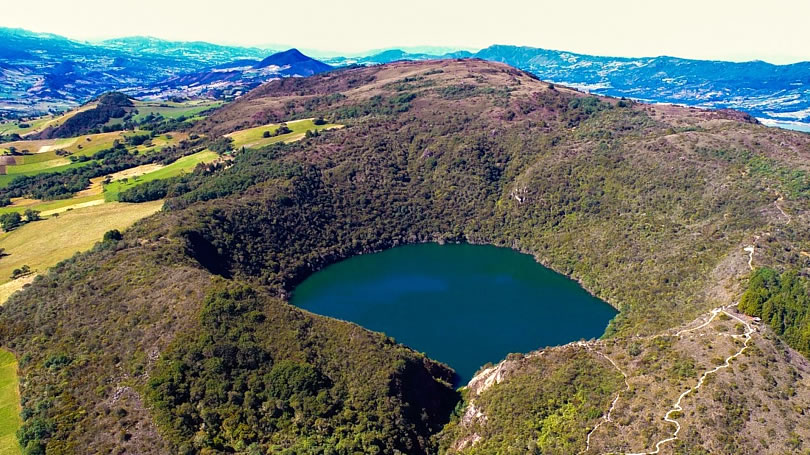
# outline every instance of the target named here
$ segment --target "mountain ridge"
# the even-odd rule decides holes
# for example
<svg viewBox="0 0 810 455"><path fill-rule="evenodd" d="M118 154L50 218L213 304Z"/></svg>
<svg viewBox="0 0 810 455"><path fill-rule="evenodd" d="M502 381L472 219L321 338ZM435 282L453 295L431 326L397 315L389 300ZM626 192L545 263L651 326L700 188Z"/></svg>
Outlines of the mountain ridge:
<svg viewBox="0 0 810 455"><path fill-rule="evenodd" d="M249 60L239 60L190 73L186 73L157 82L145 89L129 91L135 96L155 96L155 92L164 98L174 95L181 98L190 96L219 98L228 100L238 97L265 82L272 79L286 77L304 77L333 70L333 67L310 57L293 48L285 51L275 53L259 61Z"/></svg>
<svg viewBox="0 0 810 455"><path fill-rule="evenodd" d="M354 64L380 64L402 59L417 60L476 57L505 63L531 72L542 79L571 86L596 94L720 109L728 108L745 111L770 124L810 131L810 61L781 65L758 61L736 63L714 60L696 60L666 56L637 58L596 56L524 46L494 45L475 52L462 51L440 54L390 49L364 56L324 59L325 63L340 66ZM173 90L163 94L160 90L167 80L208 70L228 69L232 63L266 59L268 54L260 49L218 45L202 42L175 42L146 37L128 37L93 43L84 43L49 34L37 34L16 29L0 29L0 34L26 38L28 44L0 45L4 78L0 78L0 113L28 115L53 109L62 110L75 106L105 91L122 90L133 95L183 96L182 91ZM212 96L236 97L255 86L255 75L247 75L248 81L240 82L243 72L235 72L227 76L197 76L210 83L218 78L226 81L232 89L206 91ZM37 48L37 36L54 45L54 56L38 56L32 63L30 50ZM57 63L74 62L74 71L60 74L53 72ZM311 67L293 75L307 75L326 70L324 66L312 63ZM188 97L201 96L198 90L188 89ZM153 50L149 43L157 43ZM13 43L8 37L4 42Z"/></svg>
<svg viewBox="0 0 810 455"><path fill-rule="evenodd" d="M530 72L545 80L570 86L595 94L631 98L649 102L662 102L720 109L736 109L773 122L798 122L810 131L810 62L800 62L789 64L774 64L762 61L730 62L719 60L699 60L668 56L646 57L620 57L598 56L526 46L493 45L470 54L415 54L392 50L359 59L362 63L380 64L398 60L437 60L461 56L501 62Z"/></svg>

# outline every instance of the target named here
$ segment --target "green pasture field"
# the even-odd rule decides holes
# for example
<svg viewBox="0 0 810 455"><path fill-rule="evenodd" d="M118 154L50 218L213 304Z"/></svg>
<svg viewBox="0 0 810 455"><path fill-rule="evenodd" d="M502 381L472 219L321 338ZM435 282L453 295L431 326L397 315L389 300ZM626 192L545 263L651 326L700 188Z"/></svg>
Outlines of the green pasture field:
<svg viewBox="0 0 810 455"><path fill-rule="evenodd" d="M19 394L17 370L18 363L13 353L5 350L0 350L0 455L19 455L21 452L16 436L16 432L21 424L20 411L20 398Z"/></svg>
<svg viewBox="0 0 810 455"><path fill-rule="evenodd" d="M233 146L238 149L242 147L249 148L258 148L278 142L291 142L303 138L307 131L319 131L342 127L342 125L333 124L315 125L312 119L295 120L285 123L292 132L279 136L263 137L264 133L269 132L272 136L281 124L270 124L251 128L234 132L227 135L225 135L233 139Z"/></svg>
<svg viewBox="0 0 810 455"><path fill-rule="evenodd" d="M122 192L136 186L153 180L162 179L173 177L187 172L191 172L197 164L211 162L217 159L218 155L214 152L206 150L180 158L171 164L155 171L140 176L125 180L121 180L113 182L104 186L104 196L106 201L114 201L118 200L118 195Z"/></svg>

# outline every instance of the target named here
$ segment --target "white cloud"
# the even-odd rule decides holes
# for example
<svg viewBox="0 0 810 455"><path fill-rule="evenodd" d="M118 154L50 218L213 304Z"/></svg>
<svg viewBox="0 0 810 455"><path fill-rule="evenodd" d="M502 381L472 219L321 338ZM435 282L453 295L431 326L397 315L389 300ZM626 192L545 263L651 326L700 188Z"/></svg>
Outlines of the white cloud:
<svg viewBox="0 0 810 455"><path fill-rule="evenodd" d="M654 0L561 0L509 1L411 0L405 3L366 0L275 2L256 0L201 1L181 0L140 0L136 2L112 2L108 0L38 0L34 11L29 3L7 0L2 8L0 25L56 33L80 39L90 39L131 35L147 35L176 40L202 40L224 43L255 45L282 43L304 48L349 52L396 46L446 45L479 48L495 43L525 45L593 54L634 56L669 55L697 58L740 60L760 59L780 63L810 59L810 29L806 23L810 13L810 0L777 0L765 3L748 0L681 0L677 2Z"/></svg>

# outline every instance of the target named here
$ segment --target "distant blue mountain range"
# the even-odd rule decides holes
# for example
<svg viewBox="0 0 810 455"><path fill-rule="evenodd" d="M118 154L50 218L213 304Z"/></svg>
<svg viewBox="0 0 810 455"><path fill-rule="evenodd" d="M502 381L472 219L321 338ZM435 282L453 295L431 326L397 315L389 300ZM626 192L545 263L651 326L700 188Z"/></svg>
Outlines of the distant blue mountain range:
<svg viewBox="0 0 810 455"><path fill-rule="evenodd" d="M82 103L105 91L134 87L147 88L166 79L243 58L262 59L273 51L260 49L222 46L198 42L173 42L141 37L125 38L94 43L81 42L50 34L35 33L19 29L0 28L0 113L13 113L26 114L39 113L53 109L60 110Z"/></svg>
<svg viewBox="0 0 810 455"><path fill-rule="evenodd" d="M250 90L271 79L285 77L304 77L332 70L332 66L304 55L296 49L275 53L260 60L252 59L240 59L191 72L181 74L153 83L146 87L125 88L121 90L136 97L153 97L170 98L205 97L221 99L232 99Z"/></svg>
<svg viewBox="0 0 810 455"><path fill-rule="evenodd" d="M217 45L203 42L175 42L143 37L122 38L93 43L79 42L55 35L34 33L17 29L0 28L0 113L28 114L73 106L107 90L122 90L135 96L172 97L235 97L271 78L310 75L350 64L381 64L398 60L420 60L446 58L478 58L506 63L534 74L542 79L594 93L650 101L742 110L767 123L810 130L810 62L776 65L758 61L741 63L695 60L667 57L627 58L594 56L528 47L497 45L476 52L460 51L438 55L390 49L368 56L327 58L320 62L293 49L278 53L265 49Z"/></svg>
<svg viewBox="0 0 810 455"><path fill-rule="evenodd" d="M495 45L474 53L462 52L440 55L409 53L393 49L363 58L347 59L343 62L379 64L397 60L420 60L442 58L478 58L505 63L532 73L544 80L570 86L596 94L632 98L649 102L673 103L712 108L729 108L747 112L767 124L776 124L810 131L810 61L788 65L775 65L759 61L741 63L718 61L694 60L670 57L628 58L594 56L536 48L501 45ZM339 59L331 59L332 64L340 64Z"/></svg>

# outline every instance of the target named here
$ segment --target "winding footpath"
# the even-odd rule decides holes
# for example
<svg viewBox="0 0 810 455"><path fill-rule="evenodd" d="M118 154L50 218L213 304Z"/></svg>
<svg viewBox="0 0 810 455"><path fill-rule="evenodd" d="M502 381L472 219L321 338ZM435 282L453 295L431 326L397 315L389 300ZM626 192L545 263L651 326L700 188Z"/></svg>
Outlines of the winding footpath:
<svg viewBox="0 0 810 455"><path fill-rule="evenodd" d="M753 259L753 254L755 249L754 246L749 246L744 248L745 251L749 253L748 265L751 270L754 270L753 263L752 265Z"/></svg>
<svg viewBox="0 0 810 455"><path fill-rule="evenodd" d="M742 348L735 353L725 359L724 363L714 368L703 373L695 386L682 393L672 407L664 416L664 420L675 425L675 430L671 436L660 440L655 444L655 449L651 451L632 453L627 453L624 455L654 455L660 453L662 445L678 439L678 435L681 429L681 426L677 419L673 417L673 414L682 412L683 408L681 404L684 398L701 388L708 376L730 366L732 360L743 354L748 347L753 334L756 329L749 323L727 310L738 305L734 304L726 307L719 308L712 310L710 319L705 323L692 329L683 330L676 335L700 329L713 321L718 315L722 313L738 321L744 325L746 329L745 333L741 335L733 335L734 338L743 338L744 342Z"/></svg>
<svg viewBox="0 0 810 455"><path fill-rule="evenodd" d="M718 315L723 314L743 324L746 331L740 335L731 335L732 338L744 340L741 348L733 354L726 358L722 364L712 369L705 371L700 377L696 385L688 389L681 394L671 408L664 415L663 420L674 425L676 430L670 436L657 441L653 450L641 452L628 452L621 455L656 455L660 453L664 444L677 440L682 427L676 416L683 411L682 402L686 397L700 389L708 376L729 367L734 359L743 354L748 347L756 328L729 310L739 304L735 303L724 307L716 308L710 311L708 320L695 327L683 329L673 335L679 338L685 334L702 329L712 323ZM589 345L582 344L585 348L594 352L608 360L613 366L624 377L625 389L619 391L612 402L610 407L597 424L588 433L586 439L586 447L577 454L584 454L590 451L591 439L592 435L604 424L611 421L611 415L622 393L630 389L627 375L610 357ZM744 247L743 250L749 254L747 263L750 270L754 271L753 258L756 242L760 236L756 235L752 245ZM777 209L787 220L785 225L789 225L792 221L792 217L782 209L779 203L784 200L783 196L777 193L778 197L774 204ZM670 335L664 334L659 334L652 337L656 338Z"/></svg>
<svg viewBox="0 0 810 455"><path fill-rule="evenodd" d="M783 196L781 194L777 193L778 194L778 198L774 203L774 204L778 210L783 216L787 218L787 223L786 221L785 225L789 225L792 221L792 217L783 210L779 203L780 202L784 200Z"/></svg>
<svg viewBox="0 0 810 455"><path fill-rule="evenodd" d="M677 425L673 436L657 442L655 450L651 452L629 453L624 455L650 455L659 453L661 444L675 440L681 428L679 422L671 418L671 414L682 410L680 404L684 397L700 388L707 375L715 372L727 366L729 362L744 351L753 328L736 316L727 313L726 309L736 306L735 304L725 308L715 308L709 313L710 317L704 322L696 327L684 329L677 332L672 336L680 337L684 334L702 329L710 324L720 313L724 313L746 325L747 333L743 336L748 336L744 346L740 351L726 360L725 364L703 374L695 387L688 390L682 394L674 405L664 416L664 420ZM592 435L604 424L612 421L611 415L622 393L630 390L627 374L620 368L616 362L607 355L586 343L578 343L583 347L601 356L610 362L613 366L623 377L625 388L619 391L614 398L608 411L602 415L602 419L589 431L586 437L586 446L577 455L586 454L590 449ZM653 339L671 335L659 334L652 337Z"/></svg>
<svg viewBox="0 0 810 455"><path fill-rule="evenodd" d="M625 455L655 455L661 452L662 446L677 439L682 427L675 414L683 412L682 402L686 397L700 389L708 376L729 367L734 359L743 354L748 347L756 328L729 310L737 306L737 303L724 307L716 308L710 311L708 320L697 326L680 330L671 336L679 337L709 326L721 313L741 323L745 328L745 333L737 335L729 335L733 338L744 340L741 348L733 354L727 357L722 364L704 372L700 377L696 385L683 392L668 411L664 414L663 420L674 425L676 429L671 435L656 442L654 449L650 451L622 453ZM613 366L624 378L625 388L619 391L613 400L610 407L597 424L587 434L585 448L577 454L581 455L590 451L592 435L604 424L612 421L611 415L623 392L630 390L627 374L620 368L616 362L607 355L586 343L580 343L583 347L603 357L610 362ZM747 247L746 251L753 255L753 247ZM669 335L661 334L652 338Z"/></svg>
<svg viewBox="0 0 810 455"><path fill-rule="evenodd" d="M589 431L586 438L586 447L577 454L579 455L584 454L590 450L590 441L593 434L596 431L605 423L612 421L611 415L623 391L631 389L630 387L627 374L607 355L597 350L593 350L589 345L585 345L588 350L591 350L609 361L617 371L622 374L625 386L625 389L619 391L614 398L608 411L602 416L602 420L594 426L594 428Z"/></svg>

